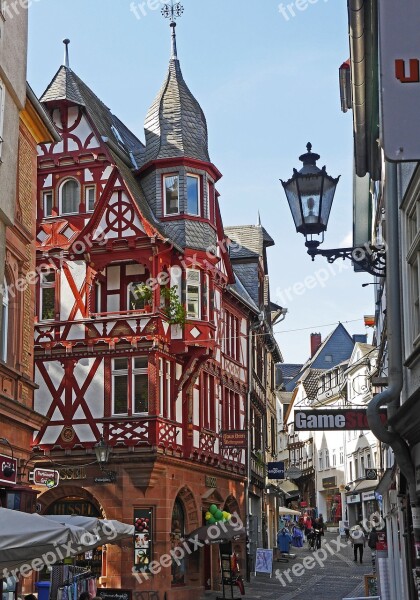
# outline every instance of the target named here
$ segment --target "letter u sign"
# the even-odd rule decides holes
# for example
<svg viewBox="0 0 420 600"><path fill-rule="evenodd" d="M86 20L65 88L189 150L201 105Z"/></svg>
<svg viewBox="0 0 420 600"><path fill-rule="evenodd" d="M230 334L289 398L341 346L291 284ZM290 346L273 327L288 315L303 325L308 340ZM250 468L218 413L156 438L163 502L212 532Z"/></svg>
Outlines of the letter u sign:
<svg viewBox="0 0 420 600"><path fill-rule="evenodd" d="M420 82L420 69L419 67L420 63L419 59L409 59L409 73L406 77L405 68L405 60L401 59L395 59L395 74L397 79L402 83L416 83Z"/></svg>

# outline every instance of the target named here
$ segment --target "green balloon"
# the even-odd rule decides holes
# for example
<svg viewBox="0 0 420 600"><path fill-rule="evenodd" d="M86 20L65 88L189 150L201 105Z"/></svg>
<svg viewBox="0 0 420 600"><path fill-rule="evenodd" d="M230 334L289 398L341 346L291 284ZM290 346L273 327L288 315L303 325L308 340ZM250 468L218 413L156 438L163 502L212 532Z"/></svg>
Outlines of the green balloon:
<svg viewBox="0 0 420 600"><path fill-rule="evenodd" d="M215 514L218 510L217 506L214 504L212 504L209 509L209 511L212 515L216 515Z"/></svg>
<svg viewBox="0 0 420 600"><path fill-rule="evenodd" d="M220 521L223 517L223 512L221 510L217 510L213 515L216 520L216 521Z"/></svg>
<svg viewBox="0 0 420 600"><path fill-rule="evenodd" d="M212 518L208 519L207 523L211 525L216 523L216 519L214 517L210 517Z"/></svg>

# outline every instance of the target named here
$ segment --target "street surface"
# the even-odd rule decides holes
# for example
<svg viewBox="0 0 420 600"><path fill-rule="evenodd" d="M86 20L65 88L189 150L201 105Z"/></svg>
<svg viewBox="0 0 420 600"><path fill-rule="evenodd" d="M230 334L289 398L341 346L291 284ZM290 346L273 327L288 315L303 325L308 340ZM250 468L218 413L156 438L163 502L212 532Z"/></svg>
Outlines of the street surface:
<svg viewBox="0 0 420 600"><path fill-rule="evenodd" d="M239 589L235 585L234 599L257 600L261 599L278 600L340 600L347 598L364 596L364 575L372 573L371 552L367 546L364 550L363 564L353 562L353 550L350 544L345 548L341 548L334 555L328 554L323 567L318 564L310 570L302 568L303 574L297 577L290 573L291 582L287 581L286 570L299 563L306 557L313 556L313 552L309 550L306 543L303 548L293 548L292 552L296 554L296 558L286 563L275 561L273 565L273 576L270 580L269 574L252 574L250 583L245 583L245 596L240 595ZM333 551L338 547L332 540L337 540L337 534L327 533L323 539L323 548L327 542ZM206 592L202 598L206 600L213 600L222 596L222 592ZM285 586L275 577L278 569L278 576L282 576ZM226 593L226 598L230 599L230 589Z"/></svg>

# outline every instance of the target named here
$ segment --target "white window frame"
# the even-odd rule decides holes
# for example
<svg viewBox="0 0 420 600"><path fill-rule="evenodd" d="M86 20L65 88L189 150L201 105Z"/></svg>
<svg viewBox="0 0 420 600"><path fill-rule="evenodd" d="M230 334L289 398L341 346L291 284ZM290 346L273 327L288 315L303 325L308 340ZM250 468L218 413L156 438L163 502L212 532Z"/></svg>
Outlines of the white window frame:
<svg viewBox="0 0 420 600"><path fill-rule="evenodd" d="M324 470L323 457L323 450L320 450L318 453L318 463L319 471L320 471Z"/></svg>
<svg viewBox="0 0 420 600"><path fill-rule="evenodd" d="M52 216L52 212L54 207L54 193L52 189L51 190L47 190L42 192L43 210L44 218L47 218ZM49 214L46 208L47 204L47 196L51 196L51 211Z"/></svg>
<svg viewBox="0 0 420 600"><path fill-rule="evenodd" d="M174 173L170 174L165 174L163 177L163 205L164 217L169 216L168 217L180 214L180 177L179 173ZM167 210L166 186L166 180L171 178L175 178L175 176L178 180L178 208L177 212L172 212L168 213Z"/></svg>
<svg viewBox="0 0 420 600"><path fill-rule="evenodd" d="M340 447L339 450L339 465L343 465L344 463L344 447Z"/></svg>
<svg viewBox="0 0 420 600"><path fill-rule="evenodd" d="M185 285L186 292L186 310L188 319L197 320L201 320L201 271L198 269L186 269L186 287ZM198 287L198 309L197 314L188 312L189 298L189 287ZM189 284L190 274L198 274L198 281L193 281Z"/></svg>
<svg viewBox="0 0 420 600"><path fill-rule="evenodd" d="M330 468L330 462L329 449L325 449L325 468L328 469Z"/></svg>
<svg viewBox="0 0 420 600"><path fill-rule="evenodd" d="M40 284L39 307L39 318L41 322L54 321L55 319L55 314L52 318L48 319L43 318L43 290L46 289L56 288L57 284L57 271L53 269L49 269L48 271L41 271L40 276ZM54 282L44 281L43 279L44 275L50 274L54 274Z"/></svg>
<svg viewBox="0 0 420 600"><path fill-rule="evenodd" d="M0 165L2 161L2 154L4 142L3 131L4 133L4 121L5 101L6 89L5 85L0 78Z"/></svg>
<svg viewBox="0 0 420 600"><path fill-rule="evenodd" d="M148 376L148 369L147 356L138 356L134 357L128 360L131 360L132 373L131 386L132 384L131 395L131 413L134 415L144 415L149 414L149 400L147 400L147 411L138 411L140 412L135 411L135 375L144 375ZM135 367L135 359L146 358L146 368Z"/></svg>
<svg viewBox="0 0 420 600"><path fill-rule="evenodd" d="M59 192L59 214L62 215L72 215L79 214L79 210L78 210L74 212L63 212L62 199L62 192L64 185L70 181L74 181L77 184L79 192L79 208L80 206L81 192L81 188L80 183L76 178L72 177L67 177L60 183Z"/></svg>
<svg viewBox="0 0 420 600"><path fill-rule="evenodd" d="M198 175L190 173L186 173L186 214L193 216L201 216L201 177ZM197 179L197 213L190 213L188 209L188 178Z"/></svg>
<svg viewBox="0 0 420 600"><path fill-rule="evenodd" d="M111 366L112 368L111 372L112 386L112 416L128 416L129 412L129 378L130 362L131 358L125 357L121 357L117 358L113 358ZM116 413L115 410L115 386L114 382L116 377L122 377L126 377L127 383L127 397L126 412ZM123 359L127 361L127 369L115 369L115 361Z"/></svg>
<svg viewBox="0 0 420 600"><path fill-rule="evenodd" d="M93 212L95 207L96 201L96 186L94 185L87 185L84 190L85 196L85 208L86 212ZM93 190L93 206L91 209L89 206L89 192Z"/></svg>

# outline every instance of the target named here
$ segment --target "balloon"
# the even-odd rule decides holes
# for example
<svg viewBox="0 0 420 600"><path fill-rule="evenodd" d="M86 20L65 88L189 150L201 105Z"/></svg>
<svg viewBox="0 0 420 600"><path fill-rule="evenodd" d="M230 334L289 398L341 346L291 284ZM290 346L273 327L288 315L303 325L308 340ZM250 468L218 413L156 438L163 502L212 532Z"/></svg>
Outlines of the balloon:
<svg viewBox="0 0 420 600"><path fill-rule="evenodd" d="M229 512L225 511L223 511L223 518L227 521L231 518L231 514Z"/></svg>
<svg viewBox="0 0 420 600"><path fill-rule="evenodd" d="M213 516L218 510L218 509L216 505L212 504L209 509L209 511Z"/></svg>
<svg viewBox="0 0 420 600"><path fill-rule="evenodd" d="M221 510L217 510L213 515L216 520L216 521L220 521L223 517L223 512Z"/></svg>
<svg viewBox="0 0 420 600"><path fill-rule="evenodd" d="M216 519L213 517L212 517L208 520L208 524L214 524L216 523Z"/></svg>
<svg viewBox="0 0 420 600"><path fill-rule="evenodd" d="M208 510L205 514L205 519L208 520L212 517L212 515Z"/></svg>

